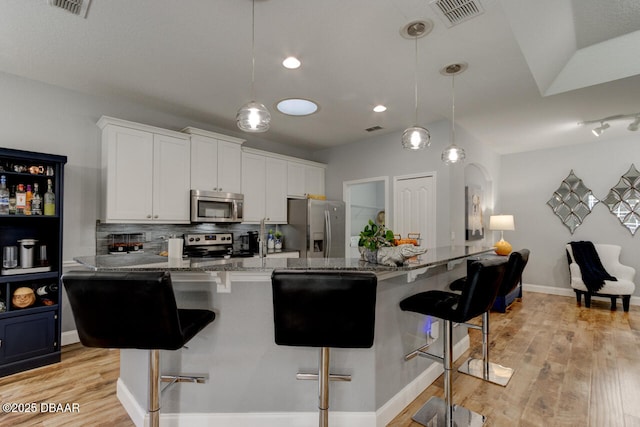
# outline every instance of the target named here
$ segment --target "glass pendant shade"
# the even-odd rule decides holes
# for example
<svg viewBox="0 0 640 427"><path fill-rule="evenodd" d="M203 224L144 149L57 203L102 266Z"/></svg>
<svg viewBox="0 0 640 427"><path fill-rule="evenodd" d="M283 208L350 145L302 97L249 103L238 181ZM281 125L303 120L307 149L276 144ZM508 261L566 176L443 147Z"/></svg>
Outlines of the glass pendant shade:
<svg viewBox="0 0 640 427"><path fill-rule="evenodd" d="M255 101L251 101L240 108L237 113L236 118L237 126L242 130L248 132L253 132L258 133L267 131L270 125L271 117L270 113L264 105Z"/></svg>
<svg viewBox="0 0 640 427"><path fill-rule="evenodd" d="M442 161L446 164L453 164L464 160L466 156L464 149L453 144L446 148L443 152L441 157Z"/></svg>
<svg viewBox="0 0 640 427"><path fill-rule="evenodd" d="M467 63L463 63L459 64L454 64L447 66L441 70L441 73L445 75L451 75L452 87L451 85L452 101L451 130L451 144L442 152L441 159L446 165L449 165L464 161L466 157L465 150L455 144L455 75L465 71L467 67Z"/></svg>
<svg viewBox="0 0 640 427"><path fill-rule="evenodd" d="M428 130L422 127L415 126L406 129L402 135L402 145L404 149L408 149L415 150L424 149L430 145L430 134Z"/></svg>

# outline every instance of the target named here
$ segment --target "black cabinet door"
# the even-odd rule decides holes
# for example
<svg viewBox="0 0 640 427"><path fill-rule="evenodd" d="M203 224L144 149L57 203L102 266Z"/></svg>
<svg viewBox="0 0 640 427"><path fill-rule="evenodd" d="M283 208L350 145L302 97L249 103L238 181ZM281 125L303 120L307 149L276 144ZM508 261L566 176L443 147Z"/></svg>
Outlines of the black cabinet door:
<svg viewBox="0 0 640 427"><path fill-rule="evenodd" d="M18 316L6 319L0 320L0 364L9 363L20 360L43 355L55 351L56 347L55 321L56 311L49 311L25 316Z"/></svg>

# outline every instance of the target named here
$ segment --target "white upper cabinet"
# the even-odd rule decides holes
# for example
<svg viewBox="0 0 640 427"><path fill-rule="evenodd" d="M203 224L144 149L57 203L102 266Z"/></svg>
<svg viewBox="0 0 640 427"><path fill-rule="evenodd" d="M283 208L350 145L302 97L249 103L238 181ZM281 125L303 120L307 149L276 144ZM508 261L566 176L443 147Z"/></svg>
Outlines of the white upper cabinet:
<svg viewBox="0 0 640 427"><path fill-rule="evenodd" d="M190 127L181 130L191 136L191 189L236 193L241 193L241 146L244 140Z"/></svg>
<svg viewBox="0 0 640 427"><path fill-rule="evenodd" d="M287 161L262 154L257 150L247 150L242 152L242 191L244 195L244 215L243 222L258 222L265 218L268 223L282 224L287 222L286 200L287 196Z"/></svg>
<svg viewBox="0 0 640 427"><path fill-rule="evenodd" d="M309 195L324 195L325 187L324 183L325 175L325 168L306 163L293 161L287 161L288 189L287 193L289 197L301 198L305 198Z"/></svg>
<svg viewBox="0 0 640 427"><path fill-rule="evenodd" d="M269 218L270 222L280 224L287 223L287 162L284 160L270 157L266 157L265 161L266 163L265 180L266 188L265 192L266 196L265 205L265 217Z"/></svg>
<svg viewBox="0 0 640 427"><path fill-rule="evenodd" d="M97 124L102 130L102 185L103 195L102 220L106 222L121 223L189 223L190 157L190 144L188 135L154 127L103 116Z"/></svg>
<svg viewBox="0 0 640 427"><path fill-rule="evenodd" d="M308 195L325 195L325 168L309 165L305 165L305 193Z"/></svg>
<svg viewBox="0 0 640 427"><path fill-rule="evenodd" d="M266 163L264 156L252 153L242 152L242 192L244 196L243 218L243 222L258 222L265 217L265 205L266 201L265 186Z"/></svg>

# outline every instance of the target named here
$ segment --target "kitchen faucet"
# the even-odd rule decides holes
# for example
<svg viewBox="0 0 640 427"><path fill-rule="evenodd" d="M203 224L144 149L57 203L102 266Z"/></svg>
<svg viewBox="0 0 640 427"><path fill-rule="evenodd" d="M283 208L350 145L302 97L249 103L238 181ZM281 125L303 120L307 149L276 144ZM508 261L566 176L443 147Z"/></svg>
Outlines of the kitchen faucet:
<svg viewBox="0 0 640 427"><path fill-rule="evenodd" d="M261 258L266 257L267 250L266 252L265 248L266 242L265 236L266 232L265 221L270 219L268 218L262 218L260 221L259 245L259 257Z"/></svg>

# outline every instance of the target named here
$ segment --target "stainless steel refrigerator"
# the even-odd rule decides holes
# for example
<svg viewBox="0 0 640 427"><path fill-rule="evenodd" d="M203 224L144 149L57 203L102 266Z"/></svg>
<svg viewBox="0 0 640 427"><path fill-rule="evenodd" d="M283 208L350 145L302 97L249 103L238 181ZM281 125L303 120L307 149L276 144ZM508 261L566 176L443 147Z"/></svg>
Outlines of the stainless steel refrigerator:
<svg viewBox="0 0 640 427"><path fill-rule="evenodd" d="M301 258L343 258L345 254L345 204L341 201L318 200L312 199L288 199L288 218L289 230L286 237L286 244L288 249L299 250Z"/></svg>

